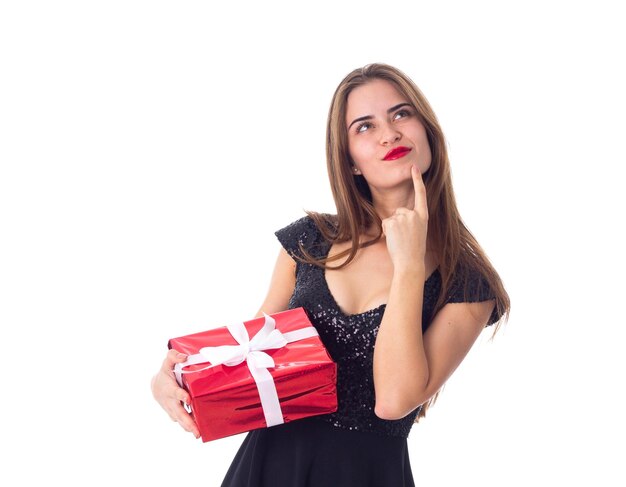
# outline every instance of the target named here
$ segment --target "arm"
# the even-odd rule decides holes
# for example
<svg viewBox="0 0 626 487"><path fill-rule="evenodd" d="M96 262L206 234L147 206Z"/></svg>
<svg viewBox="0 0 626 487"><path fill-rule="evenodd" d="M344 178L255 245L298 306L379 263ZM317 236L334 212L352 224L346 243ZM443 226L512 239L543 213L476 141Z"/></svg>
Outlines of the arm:
<svg viewBox="0 0 626 487"><path fill-rule="evenodd" d="M383 419L396 419L404 416L417 407L420 403L411 408L419 399L421 391L425 390L429 376L429 366L425 351L421 329L421 320L425 274L424 265L411 270L403 269L393 274L388 301L379 329L374 349L373 368L376 403L375 414Z"/></svg>
<svg viewBox="0 0 626 487"><path fill-rule="evenodd" d="M422 333L422 312L425 275L424 260L428 222L428 211L425 188L419 170L412 168L415 196L414 209L398 208L394 215L383 220L383 230L394 269L388 301L379 329L375 345L373 370L376 401L375 414L383 419L398 419L404 417L435 394L442 386L465 357L487 322L495 304L494 300L475 303L449 303L442 308L434 318L426 333Z"/></svg>
<svg viewBox="0 0 626 487"><path fill-rule="evenodd" d="M154 398L168 414L172 420L178 422L182 428L191 433L198 439L199 433L197 426L182 405L180 401L190 404L191 400L188 392L184 389L179 387L174 377L173 370L174 365L185 361L187 356L172 349L168 351L161 368L151 381L151 387ZM262 311L270 314L286 309L295 286L295 273L296 263L283 248L281 248L273 273L268 293L256 317L262 316Z"/></svg>
<svg viewBox="0 0 626 487"><path fill-rule="evenodd" d="M263 312L270 314L286 310L290 299L295 289L296 277L295 278L296 263L294 259L289 255L285 249L281 247L280 252L275 265L268 292L263 303L255 316L255 317L261 317Z"/></svg>
<svg viewBox="0 0 626 487"><path fill-rule="evenodd" d="M376 398L375 414L383 419L400 419L428 400L440 389L464 359L487 322L495 305L495 300L472 303L448 303L437 313L427 331L423 335L421 319L424 273L417 273L418 277L405 272L394 274L388 303L379 330L374 355L374 379Z"/></svg>

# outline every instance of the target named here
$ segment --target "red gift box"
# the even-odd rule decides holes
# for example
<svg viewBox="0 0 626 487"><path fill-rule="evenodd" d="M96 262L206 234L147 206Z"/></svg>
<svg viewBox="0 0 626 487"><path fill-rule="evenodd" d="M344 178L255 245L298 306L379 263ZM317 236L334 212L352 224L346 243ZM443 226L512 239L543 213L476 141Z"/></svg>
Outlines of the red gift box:
<svg viewBox="0 0 626 487"><path fill-rule="evenodd" d="M337 408L336 383L336 367L308 318L303 308L297 308L244 322L172 339L167 346L190 356L184 364L177 364L175 372L180 385L189 391L191 398L191 413L199 429L203 442L307 417L335 412Z"/></svg>

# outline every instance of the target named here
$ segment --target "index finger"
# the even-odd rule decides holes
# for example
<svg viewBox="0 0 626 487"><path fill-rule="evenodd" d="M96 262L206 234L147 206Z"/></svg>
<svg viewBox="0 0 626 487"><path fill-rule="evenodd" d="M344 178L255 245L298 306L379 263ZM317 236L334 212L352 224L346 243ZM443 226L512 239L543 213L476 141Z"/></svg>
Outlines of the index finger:
<svg viewBox="0 0 626 487"><path fill-rule="evenodd" d="M427 212L427 208L426 189L422 179L421 173L417 165L413 164L411 167L411 172L414 186L415 200L414 206L414 210L422 213Z"/></svg>
<svg viewBox="0 0 626 487"><path fill-rule="evenodd" d="M167 353L166 357L163 362L162 367L165 370L171 370L176 363L184 362L187 358L187 355L178 351L174 349L170 349Z"/></svg>

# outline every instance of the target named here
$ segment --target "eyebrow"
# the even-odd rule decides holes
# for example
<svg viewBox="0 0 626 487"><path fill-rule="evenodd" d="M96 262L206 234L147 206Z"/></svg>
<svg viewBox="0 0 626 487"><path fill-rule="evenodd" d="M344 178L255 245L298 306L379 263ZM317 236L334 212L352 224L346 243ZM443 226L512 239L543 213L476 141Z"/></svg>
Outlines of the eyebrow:
<svg viewBox="0 0 626 487"><path fill-rule="evenodd" d="M360 117L353 120L348 127L348 131L349 130L351 126L355 123L366 120L372 119L374 117L371 115L365 115L367 116ZM406 102L403 102L388 109L386 113L391 113L400 108L404 106L411 106L411 104Z"/></svg>

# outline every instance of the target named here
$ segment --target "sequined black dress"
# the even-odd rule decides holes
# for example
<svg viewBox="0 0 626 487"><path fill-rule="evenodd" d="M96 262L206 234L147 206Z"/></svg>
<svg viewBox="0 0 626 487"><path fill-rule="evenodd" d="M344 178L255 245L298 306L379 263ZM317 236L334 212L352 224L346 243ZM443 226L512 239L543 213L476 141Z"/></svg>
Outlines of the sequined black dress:
<svg viewBox="0 0 626 487"><path fill-rule="evenodd" d="M288 308L304 307L333 359L338 365L337 391L338 397L338 409L335 413L308 418L248 433L222 483L222 487L395 487L414 486L407 446L407 438L419 408L400 420L381 420L374 413L373 356L375 339L385 308L385 304L359 314L346 314L340 310L327 285L322 268L297 262L296 285ZM316 257L327 256L331 245L325 240L311 218L306 216L275 232L282 245L291 255L300 255L298 241ZM431 313L441 289L441 279L437 269L428 278L425 284L423 307L423 330L427 329L431 320ZM494 297L483 280L476 279L476 301ZM447 302L459 302L464 300L459 288L453 288ZM497 319L494 312L488 324L493 324Z"/></svg>

